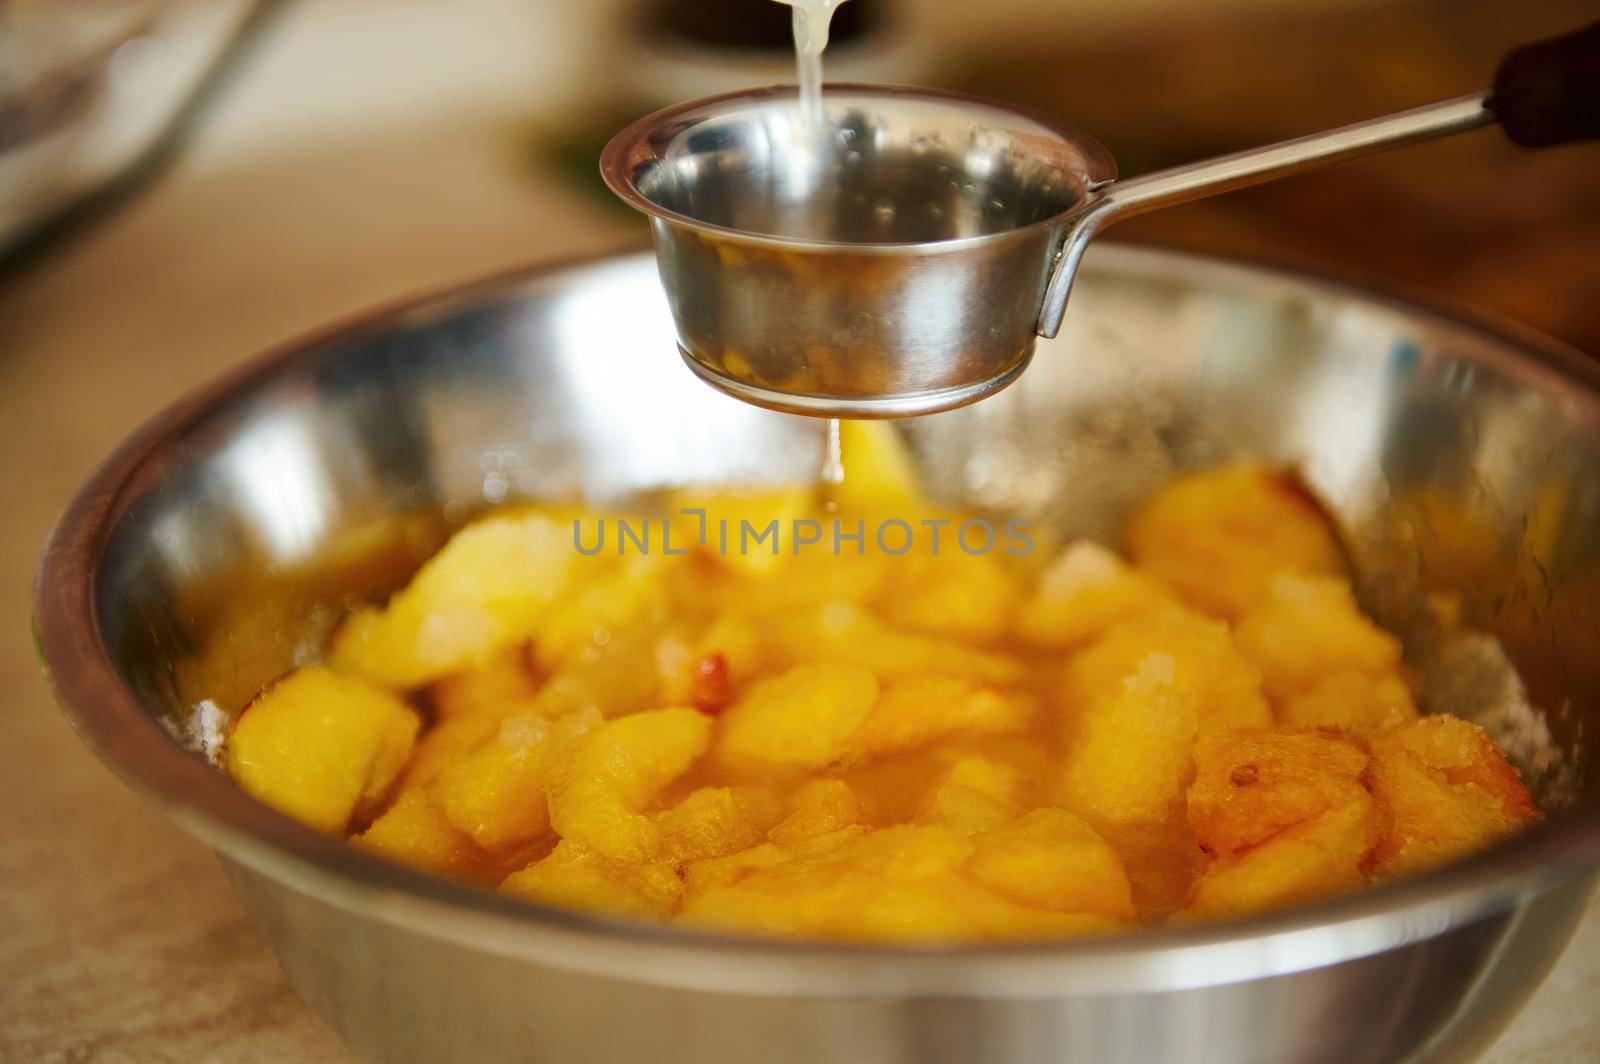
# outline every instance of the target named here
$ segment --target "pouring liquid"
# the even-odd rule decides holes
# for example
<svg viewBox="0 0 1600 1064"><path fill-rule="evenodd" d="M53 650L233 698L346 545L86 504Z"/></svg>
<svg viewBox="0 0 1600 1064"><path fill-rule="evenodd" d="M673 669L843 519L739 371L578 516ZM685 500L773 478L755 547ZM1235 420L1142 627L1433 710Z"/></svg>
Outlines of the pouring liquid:
<svg viewBox="0 0 1600 1064"><path fill-rule="evenodd" d="M828 43L829 29L834 12L843 0L777 0L792 6L792 24L797 66L797 80L802 121L819 130L824 122L822 106L822 55Z"/></svg>
<svg viewBox="0 0 1600 1064"><path fill-rule="evenodd" d="M823 455L819 471L817 492L824 510L831 512L837 510L837 503L834 497L834 489L844 481L845 472L843 463L841 421L837 418L829 418L825 424Z"/></svg>
<svg viewBox="0 0 1600 1064"><path fill-rule="evenodd" d="M844 0L777 0L791 5L793 35L796 58L799 107L802 122L814 130L822 130L825 120L822 105L822 55L828 43L829 30L834 12ZM819 491L826 509L835 510L831 489L842 482L844 477L840 419L828 419L825 429L823 458L819 472Z"/></svg>

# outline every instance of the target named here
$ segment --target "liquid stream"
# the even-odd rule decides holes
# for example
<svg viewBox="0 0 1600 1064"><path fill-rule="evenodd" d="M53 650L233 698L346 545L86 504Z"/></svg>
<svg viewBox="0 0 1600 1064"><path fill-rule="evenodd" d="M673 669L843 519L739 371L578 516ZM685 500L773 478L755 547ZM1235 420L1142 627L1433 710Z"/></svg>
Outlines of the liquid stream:
<svg viewBox="0 0 1600 1064"><path fill-rule="evenodd" d="M822 101L822 56L828 42L829 30L834 11L843 0L778 0L791 6L799 95L799 105L802 121L814 130L820 130L824 124Z"/></svg>

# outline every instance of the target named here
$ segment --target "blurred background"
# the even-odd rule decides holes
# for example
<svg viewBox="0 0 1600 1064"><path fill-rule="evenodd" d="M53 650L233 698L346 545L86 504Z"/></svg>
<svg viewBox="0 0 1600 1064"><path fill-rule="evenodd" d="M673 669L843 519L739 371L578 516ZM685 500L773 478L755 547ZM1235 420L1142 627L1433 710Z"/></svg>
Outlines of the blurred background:
<svg viewBox="0 0 1600 1064"><path fill-rule="evenodd" d="M604 193L595 170L599 146L628 119L693 94L792 78L787 10L765 0L0 0L0 437L9 486L0 566L0 802L14 825L0 836L0 1058L24 1060L339 1060L343 1055L293 997L205 851L128 794L96 764L53 710L31 653L26 606L31 572L49 525L93 463L154 410L238 361L315 326L408 293L537 262L644 240L643 223ZM923 83L1011 98L1063 116L1100 136L1130 174L1486 88L1504 51L1600 16L1596 0L848 0L825 61L829 78ZM1600 144L1527 154L1491 129L1133 220L1111 235L1392 279L1510 317L1600 353ZM1600 922L1592 918L1545 990L1495 1053L1499 1062L1594 1059L1600 1050L1592 1003L1600 988Z"/></svg>
<svg viewBox="0 0 1600 1064"><path fill-rule="evenodd" d="M326 290L331 313L408 286L545 256L583 242L627 235L630 221L599 191L593 158L620 123L675 99L791 77L787 8L757 0L0 0L0 248L7 275L51 272L43 254L92 256L61 237L109 225L141 190L164 238L123 248L125 267L147 254L184 280L191 265L210 278L210 253L226 244L240 299L271 299L257 284ZM914 82L1005 96L1065 116L1103 138L1129 174L1320 128L1487 86L1499 56L1515 44L1577 26L1600 11L1593 0L1072 0L852 0L841 7L827 64L830 78ZM1588 311L1600 288L1592 252L1600 240L1600 190L1595 147L1528 155L1488 131L1136 220L1116 236L1369 272L1456 296L1600 352L1600 319ZM208 249L181 246L203 229Z"/></svg>

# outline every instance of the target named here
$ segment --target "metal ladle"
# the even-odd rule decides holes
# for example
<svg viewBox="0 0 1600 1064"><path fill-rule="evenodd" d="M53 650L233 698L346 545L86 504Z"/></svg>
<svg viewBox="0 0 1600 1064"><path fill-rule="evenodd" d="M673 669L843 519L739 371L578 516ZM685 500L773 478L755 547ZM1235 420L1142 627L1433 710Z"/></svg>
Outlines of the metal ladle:
<svg viewBox="0 0 1600 1064"><path fill-rule="evenodd" d="M687 102L642 119L615 136L602 154L602 175L618 195L650 216L658 262L684 359L703 379L738 398L770 408L825 417L898 417L949 409L975 401L1009 384L1027 366L1037 337L1058 334L1081 256L1096 233L1123 218L1372 153L1499 123L1515 143L1535 147L1600 136L1600 27L1600 22L1570 36L1518 49L1501 63L1493 89L1289 141L1119 181L1111 155L1087 133L1052 118L972 96L883 86L829 85L822 129L802 120L792 86L760 89Z"/></svg>

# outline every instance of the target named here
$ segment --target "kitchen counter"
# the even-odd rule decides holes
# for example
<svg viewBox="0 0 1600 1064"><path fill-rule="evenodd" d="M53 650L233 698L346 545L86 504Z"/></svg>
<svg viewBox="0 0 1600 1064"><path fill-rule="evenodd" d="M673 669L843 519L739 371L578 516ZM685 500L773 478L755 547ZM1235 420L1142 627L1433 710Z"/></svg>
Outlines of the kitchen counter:
<svg viewBox="0 0 1600 1064"><path fill-rule="evenodd" d="M479 14L470 31L417 3L322 2L298 4L247 68L176 169L122 213L41 259L0 288L0 448L7 457L7 530L0 542L0 696L0 806L9 812L0 842L0 1060L36 1061L342 1062L347 1054L292 993L262 938L246 920L213 856L116 781L77 740L51 703L34 660L26 613L32 570L48 526L92 465L143 419L187 389L261 349L358 308L536 260L551 260L637 238L639 227L586 190L529 157L525 144L542 42L561 36L548 4L473 1L453 6ZM1527 1010L1488 1058L1498 1064L1600 1059L1600 914L1595 914ZM383 46L365 51L369 79L358 78L339 42L362 38L381 23ZM468 65L440 58L455 48L483 49L489 58ZM385 92L381 71L407 69L404 94Z"/></svg>

